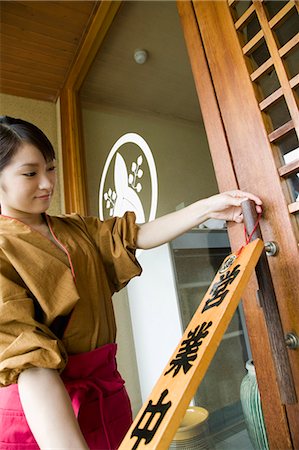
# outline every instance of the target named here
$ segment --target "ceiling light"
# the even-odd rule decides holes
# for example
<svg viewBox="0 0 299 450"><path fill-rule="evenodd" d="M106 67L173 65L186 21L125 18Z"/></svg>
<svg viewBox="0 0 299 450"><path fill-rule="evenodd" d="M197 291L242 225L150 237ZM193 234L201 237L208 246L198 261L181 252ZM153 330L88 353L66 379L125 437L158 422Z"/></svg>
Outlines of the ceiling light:
<svg viewBox="0 0 299 450"><path fill-rule="evenodd" d="M144 64L147 60L148 56L148 52L146 50L140 49L136 49L134 53L134 59L137 64Z"/></svg>

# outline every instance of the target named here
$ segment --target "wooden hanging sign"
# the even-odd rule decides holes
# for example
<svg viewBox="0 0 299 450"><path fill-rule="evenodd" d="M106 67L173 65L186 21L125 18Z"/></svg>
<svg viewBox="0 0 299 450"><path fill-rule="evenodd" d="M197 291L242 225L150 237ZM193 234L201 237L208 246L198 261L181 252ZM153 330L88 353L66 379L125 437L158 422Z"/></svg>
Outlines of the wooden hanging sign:
<svg viewBox="0 0 299 450"><path fill-rule="evenodd" d="M238 256L237 253L229 255L222 264L187 328L180 342L146 402L141 409L118 450L167 450L197 389L205 374L237 307L247 283L264 247L262 240L257 239L244 247Z"/></svg>

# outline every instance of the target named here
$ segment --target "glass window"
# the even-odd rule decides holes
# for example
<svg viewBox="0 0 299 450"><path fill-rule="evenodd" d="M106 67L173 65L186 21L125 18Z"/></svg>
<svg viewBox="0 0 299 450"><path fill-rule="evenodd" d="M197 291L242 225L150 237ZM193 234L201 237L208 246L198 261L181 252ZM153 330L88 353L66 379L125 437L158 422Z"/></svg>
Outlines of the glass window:
<svg viewBox="0 0 299 450"><path fill-rule="evenodd" d="M218 189L205 130L180 22L175 1L159 2L124 2L116 16L88 74L80 93L84 130L88 195L90 207L89 214L99 215L99 193L103 201L104 218L114 215L117 209L115 203L123 197L118 193L125 190L127 203L142 204L145 222L149 219L152 188L149 162L139 145L131 141L119 141L129 134L139 135L146 142L152 154L158 176L158 198L157 217L215 193ZM249 355L249 349L245 341L246 328L238 311L221 346L223 365L214 364L212 370L208 372L196 403L205 405L209 412L210 436L217 432L219 440L224 441L237 433L230 425L238 423L238 430L241 434L241 448L251 449L240 405L239 391L241 380L245 373L245 365ZM184 300L182 304L187 313L182 313L179 320L189 320L200 295L205 291L229 248L219 249L211 245L200 250L195 247L189 251L176 254L178 287ZM163 339L167 339L167 328L173 325L165 318L165 330L154 329L155 319L146 317L147 324L152 335L159 336L163 331ZM124 358L124 369L139 372L141 378L145 371L137 352L137 366L128 367L127 357ZM211 403L206 402L209 389L218 390L221 381L222 395ZM117 322L122 335L126 333L131 325ZM136 55L136 50L146 50L144 63L140 64L140 53ZM155 277L156 264L151 264L151 285ZM164 270L173 273L174 265L172 260ZM104 171L106 177L102 193L99 188ZM129 392L134 394L138 387L128 385ZM155 348L156 361L159 365L159 348ZM110 152L118 142L117 152ZM226 230L221 231L227 243ZM164 298L154 299L162 304ZM151 287L143 286L143 293ZM137 312L131 309L131 317ZM146 345L151 348L151 339ZM247 444L242 447L242 438ZM177 345L177 340L173 345L173 351ZM126 378L130 384L130 373Z"/></svg>
<svg viewBox="0 0 299 450"><path fill-rule="evenodd" d="M298 45L292 49L283 59L284 65L286 69L287 75L288 73L288 78L291 79L299 73L299 45Z"/></svg>
<svg viewBox="0 0 299 450"><path fill-rule="evenodd" d="M270 119L271 120L272 128L269 132L274 130L278 128L289 121L290 121L291 117L290 116L289 110L285 101L284 97L282 97L276 102L268 107L265 112L266 112Z"/></svg>
<svg viewBox="0 0 299 450"><path fill-rule="evenodd" d="M276 27L273 30L279 44L279 47L281 47L294 37L298 33L299 27L299 19L297 11L295 7L290 10L290 11L283 19L282 21L278 23Z"/></svg>
<svg viewBox="0 0 299 450"><path fill-rule="evenodd" d="M272 0L265 0L264 3L264 5L266 9L268 17L269 20L275 16L288 2L288 0L283 1L279 0L274 1Z"/></svg>
<svg viewBox="0 0 299 450"><path fill-rule="evenodd" d="M250 6L251 6L252 2L251 0L241 0L243 1L238 1L233 4L231 8L232 13L234 17L234 20L237 21L247 10Z"/></svg>
<svg viewBox="0 0 299 450"><path fill-rule="evenodd" d="M259 67L264 63L270 58L270 54L264 38L262 38L256 46L246 55L249 59L251 63L252 67L252 71L256 70Z"/></svg>
<svg viewBox="0 0 299 450"><path fill-rule="evenodd" d="M297 159L299 159L299 144L297 135L295 131L296 130L291 130L290 132L275 142L276 147L279 149L282 165L291 163L292 162Z"/></svg>
<svg viewBox="0 0 299 450"><path fill-rule="evenodd" d="M253 12L253 13L250 17L250 18L241 29L238 30L239 38L240 36L242 46L243 46L247 43L260 31L261 27L258 20L257 16L255 12Z"/></svg>
<svg viewBox="0 0 299 450"><path fill-rule="evenodd" d="M256 87L257 85L259 95L258 96L259 101L261 101L270 95L278 89L279 89L280 85L275 69L272 67L255 81Z"/></svg>
<svg viewBox="0 0 299 450"><path fill-rule="evenodd" d="M298 201L299 203L299 171L298 173L288 176L287 181L291 197L291 201L294 202Z"/></svg>

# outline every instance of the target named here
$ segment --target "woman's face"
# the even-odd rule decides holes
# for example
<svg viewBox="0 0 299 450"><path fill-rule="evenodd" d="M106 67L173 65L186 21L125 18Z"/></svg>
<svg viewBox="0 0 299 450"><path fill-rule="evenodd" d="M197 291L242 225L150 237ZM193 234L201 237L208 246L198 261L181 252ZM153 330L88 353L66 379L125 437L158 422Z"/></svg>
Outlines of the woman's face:
<svg viewBox="0 0 299 450"><path fill-rule="evenodd" d="M1 214L16 218L29 214L40 214L46 211L50 204L56 181L55 161L46 162L41 152L34 146L28 143L24 143L18 150L8 165L4 168L0 174L0 196Z"/></svg>

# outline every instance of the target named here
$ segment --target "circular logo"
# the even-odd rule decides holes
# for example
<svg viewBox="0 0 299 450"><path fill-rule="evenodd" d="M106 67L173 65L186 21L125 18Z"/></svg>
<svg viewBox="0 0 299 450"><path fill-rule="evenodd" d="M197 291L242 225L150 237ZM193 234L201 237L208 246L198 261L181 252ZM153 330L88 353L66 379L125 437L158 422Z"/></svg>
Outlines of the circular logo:
<svg viewBox="0 0 299 450"><path fill-rule="evenodd" d="M104 220L105 215L111 217L122 217L125 212L132 211L136 214L136 222L141 223L155 219L156 215L158 198L158 185L156 167L152 153L146 141L139 135L135 133L127 133L118 139L110 151L105 163L100 183L99 194L99 215L101 220ZM150 186L146 190L144 186L145 179ZM149 204L148 212L146 213L145 203ZM126 144L135 144L133 152L132 145L124 145Z"/></svg>
<svg viewBox="0 0 299 450"><path fill-rule="evenodd" d="M227 257L227 258L223 263L219 270L219 273L222 273L229 269L232 265L237 257L236 255L231 255Z"/></svg>

